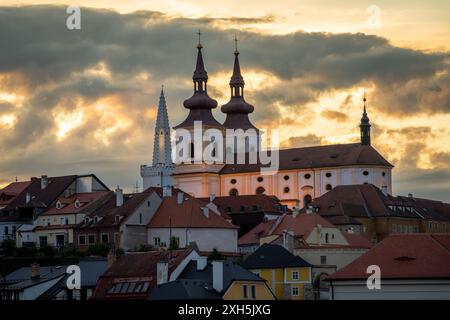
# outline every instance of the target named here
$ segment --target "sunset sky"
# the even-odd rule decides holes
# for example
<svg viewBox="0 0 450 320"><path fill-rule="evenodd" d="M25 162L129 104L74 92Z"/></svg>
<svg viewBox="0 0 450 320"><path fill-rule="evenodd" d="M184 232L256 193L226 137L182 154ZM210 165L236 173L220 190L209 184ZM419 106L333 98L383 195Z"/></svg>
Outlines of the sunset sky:
<svg viewBox="0 0 450 320"><path fill-rule="evenodd" d="M366 92L368 110L372 125L373 146L395 165L393 194L412 194L450 202L450 1L367 1L295 0L274 1L256 0L237 1L171 0L124 1L0 1L0 187L17 179L26 180L32 176L95 173L112 188L119 184L130 192L137 180L141 186L139 165L151 163L153 131L160 88L164 83L171 125L180 123L187 114L181 103L192 94L192 72L195 66L197 30L201 28L205 62L209 77L209 94L221 104L229 100L228 83L232 70L235 33L239 39L241 65L246 85L246 100L256 107L251 119L259 128L277 128L282 133L282 147L354 142L359 140L358 125L362 110L362 95ZM68 4L81 6L81 30L67 30L66 25L66 9ZM372 4L380 9L380 29L370 29L368 8ZM218 107L214 114L220 121L224 119Z"/></svg>

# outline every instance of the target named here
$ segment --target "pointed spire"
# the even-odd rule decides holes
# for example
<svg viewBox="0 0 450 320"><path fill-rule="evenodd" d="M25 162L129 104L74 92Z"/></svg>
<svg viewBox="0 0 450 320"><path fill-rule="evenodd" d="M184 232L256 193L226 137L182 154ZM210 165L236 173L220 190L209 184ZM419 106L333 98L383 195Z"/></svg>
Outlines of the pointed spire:
<svg viewBox="0 0 450 320"><path fill-rule="evenodd" d="M201 43L201 34L200 30L198 31L199 41L197 47L198 51L197 56L196 68L194 72L193 77L194 83L199 84L205 84L204 88L200 85L198 88L196 85L196 91L206 91L206 83L208 79L207 73L205 69L202 55L202 51L201 51L203 47Z"/></svg>
<svg viewBox="0 0 450 320"><path fill-rule="evenodd" d="M360 130L361 144L364 145L371 145L371 141L370 130L371 127L370 120L367 114L366 109L366 102L367 100L365 95L365 91L364 90L363 103L363 113L361 119L360 126Z"/></svg>
<svg viewBox="0 0 450 320"><path fill-rule="evenodd" d="M162 84L159 100L156 123L155 128L154 145L153 152L153 166L158 165L168 165L172 164L171 154L170 135L170 129L168 117L167 107L164 92L164 87Z"/></svg>
<svg viewBox="0 0 450 320"><path fill-rule="evenodd" d="M235 93L239 94L242 91L242 96L243 94L243 86L244 88L245 83L243 78L241 74L239 59L238 54L239 56L239 52L237 49L237 39L235 35L235 51L234 53L235 57L233 70L233 74L230 80L230 85L233 89L233 87L241 87L242 89L242 90L232 90L232 94Z"/></svg>

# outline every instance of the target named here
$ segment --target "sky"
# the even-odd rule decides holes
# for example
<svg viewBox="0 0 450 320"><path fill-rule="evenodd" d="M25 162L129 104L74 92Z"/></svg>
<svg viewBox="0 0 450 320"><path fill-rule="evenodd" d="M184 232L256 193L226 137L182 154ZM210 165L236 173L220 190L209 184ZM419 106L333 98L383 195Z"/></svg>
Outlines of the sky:
<svg viewBox="0 0 450 320"><path fill-rule="evenodd" d="M366 92L368 113L371 120L373 145L388 160L395 165L393 173L393 193L450 201L450 1L444 1L296 1L292 0L276 1L251 0L245 1L162 0L136 1L0 1L0 187L17 179L26 180L33 176L94 173L111 187L119 185L131 191L136 181L142 186L138 167L151 162L154 125L160 87L164 84L171 126L180 123L187 114L181 103L193 94L192 75L196 58L197 30L201 28L204 58L209 77L208 93L222 105L230 99L228 83L232 70L235 34L238 38L242 72L246 82L245 97L256 108L250 119L260 128L277 128L281 134L283 147L357 142L359 138L358 126L362 110L362 96ZM69 5L81 6L81 30L66 29L67 9ZM214 112L217 119L225 120L218 107Z"/></svg>

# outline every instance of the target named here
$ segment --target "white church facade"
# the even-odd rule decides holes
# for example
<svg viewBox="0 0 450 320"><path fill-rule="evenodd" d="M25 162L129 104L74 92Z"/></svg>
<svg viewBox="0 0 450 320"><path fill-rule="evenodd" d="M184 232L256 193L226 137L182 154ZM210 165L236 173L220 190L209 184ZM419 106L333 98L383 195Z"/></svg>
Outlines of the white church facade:
<svg viewBox="0 0 450 320"><path fill-rule="evenodd" d="M303 207L313 199L320 196L338 185L373 184L387 193L392 194L392 165L371 146L370 125L364 98L364 110L360 125L361 139L359 143L329 145L310 147L283 149L279 150L279 169L270 173L262 173L263 164L258 161L252 164L247 162L243 164L225 163L219 159L215 161L200 160L195 162L177 160L180 152L176 147L172 154L170 142L170 132L165 101L160 99L156 124L152 166L140 166L145 189L150 186L172 185L196 197L261 194L274 195L283 203L291 207ZM226 114L226 121L222 124L215 119L212 110L217 107L217 101L209 97L207 90L208 76L204 66L201 44L199 42L196 67L193 77L194 87L194 94L184 102L184 106L190 112L184 121L173 128L176 132L182 130L190 132L192 136L192 142L188 149L189 156L193 158L199 146L203 149L209 146L207 142L197 142L194 136L194 125L201 121L202 129L213 129L224 135L230 129L253 130L258 138L245 140L245 152L259 151L261 147L259 130L250 122L249 115L255 108L244 100L245 83L241 73L237 48L234 53L235 57L232 77L230 81L231 96L229 102L221 107L221 111ZM225 154L231 151L224 146L217 145ZM213 149L214 157L217 151Z"/></svg>

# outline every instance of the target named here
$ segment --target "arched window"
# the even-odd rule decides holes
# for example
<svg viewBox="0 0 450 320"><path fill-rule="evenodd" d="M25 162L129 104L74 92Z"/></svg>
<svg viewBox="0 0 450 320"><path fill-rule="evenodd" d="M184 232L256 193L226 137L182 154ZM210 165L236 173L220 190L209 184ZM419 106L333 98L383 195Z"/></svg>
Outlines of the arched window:
<svg viewBox="0 0 450 320"><path fill-rule="evenodd" d="M310 203L312 202L312 198L311 195L305 195L303 202L304 202L304 207L305 207Z"/></svg>
<svg viewBox="0 0 450 320"><path fill-rule="evenodd" d="M237 196L238 194L238 190L234 188L230 190L229 193L230 196Z"/></svg>
<svg viewBox="0 0 450 320"><path fill-rule="evenodd" d="M331 184L327 184L326 186L326 190L328 191L332 190L332 185Z"/></svg>
<svg viewBox="0 0 450 320"><path fill-rule="evenodd" d="M190 157L193 158L194 158L194 143L191 142L190 145Z"/></svg>
<svg viewBox="0 0 450 320"><path fill-rule="evenodd" d="M259 187L256 189L256 193L257 195L261 195L265 193L265 188L261 187Z"/></svg>

